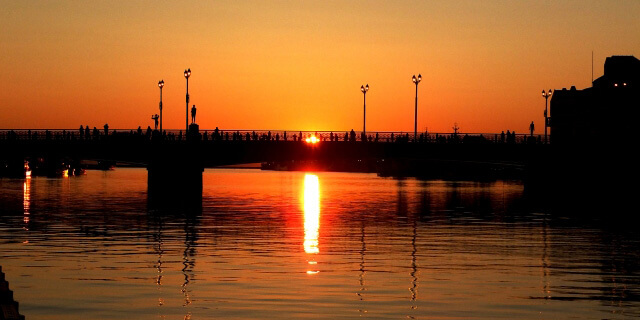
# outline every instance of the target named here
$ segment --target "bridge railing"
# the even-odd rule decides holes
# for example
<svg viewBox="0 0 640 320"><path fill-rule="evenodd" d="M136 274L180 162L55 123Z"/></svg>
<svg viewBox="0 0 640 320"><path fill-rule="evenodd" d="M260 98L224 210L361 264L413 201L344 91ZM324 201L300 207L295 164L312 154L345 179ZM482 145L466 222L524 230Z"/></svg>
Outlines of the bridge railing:
<svg viewBox="0 0 640 320"><path fill-rule="evenodd" d="M316 131L272 130L229 130L217 129L200 129L201 139L205 141L305 141L309 138L314 137L320 142L345 142L364 141L374 143L402 142L407 143L473 143L477 144L486 143L510 143L514 144L523 143L530 143L541 144L545 143L543 136L541 135L489 133L443 132L445 133L423 132L415 135L411 132L393 131L387 131L367 132L365 136L361 131ZM162 135L158 131L134 129L111 129L107 131L94 128L89 130L69 129L0 129L0 140L38 141L42 140L61 141L86 141L135 139L142 141L154 139L160 139L170 141L186 141L187 135L181 130L165 130Z"/></svg>

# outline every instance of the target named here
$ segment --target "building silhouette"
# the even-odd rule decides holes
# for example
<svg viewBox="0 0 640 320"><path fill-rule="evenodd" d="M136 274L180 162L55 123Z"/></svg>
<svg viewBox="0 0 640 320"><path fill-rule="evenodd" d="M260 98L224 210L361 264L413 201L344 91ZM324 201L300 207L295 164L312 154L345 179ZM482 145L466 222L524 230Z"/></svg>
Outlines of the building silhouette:
<svg viewBox="0 0 640 320"><path fill-rule="evenodd" d="M605 59L604 75L593 82L592 87L578 90L573 86L569 89L555 90L550 103L550 118L551 140L553 144L582 143L609 143L631 139L634 134L636 124L639 120L635 115L640 105L640 60L632 56L612 56Z"/></svg>

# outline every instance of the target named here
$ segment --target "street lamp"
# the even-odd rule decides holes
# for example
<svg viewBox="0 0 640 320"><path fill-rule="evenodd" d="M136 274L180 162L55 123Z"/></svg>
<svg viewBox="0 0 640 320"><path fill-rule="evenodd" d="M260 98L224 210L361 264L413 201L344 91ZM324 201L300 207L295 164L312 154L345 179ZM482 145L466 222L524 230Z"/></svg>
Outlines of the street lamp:
<svg viewBox="0 0 640 320"><path fill-rule="evenodd" d="M185 135L187 131L188 133L188 129L189 109L189 104L190 98L189 100L188 82L191 72L190 68L184 71L184 76L186 79L186 128Z"/></svg>
<svg viewBox="0 0 640 320"><path fill-rule="evenodd" d="M163 131L162 120L162 112L163 108L162 101L162 90L164 85L164 81L162 80L161 79L158 83L158 87L160 88L160 100L159 104L160 118L160 133L164 132Z"/></svg>
<svg viewBox="0 0 640 320"><path fill-rule="evenodd" d="M414 141L416 141L417 137L417 124L418 104L418 85L421 80L421 74L419 74L417 78L414 74L412 80L416 87L415 100L415 109L414 128Z"/></svg>
<svg viewBox="0 0 640 320"><path fill-rule="evenodd" d="M545 144L548 142L547 133L549 123L548 110L548 100L551 95L552 95L552 91L553 90L549 89L548 93L543 90L542 91L542 95L545 99L545 109L544 113L545 123Z"/></svg>
<svg viewBox="0 0 640 320"><path fill-rule="evenodd" d="M366 136L366 94L369 89L369 85L367 83L366 86L361 86L361 92L363 93L364 99L363 123L363 136L367 137Z"/></svg>

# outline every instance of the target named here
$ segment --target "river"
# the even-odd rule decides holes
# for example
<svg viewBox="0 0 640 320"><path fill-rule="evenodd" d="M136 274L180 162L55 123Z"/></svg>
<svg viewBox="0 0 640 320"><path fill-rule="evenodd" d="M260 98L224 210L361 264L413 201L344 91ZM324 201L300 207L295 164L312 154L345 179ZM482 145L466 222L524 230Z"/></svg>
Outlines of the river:
<svg viewBox="0 0 640 320"><path fill-rule="evenodd" d="M376 174L280 172L245 169L206 169L203 175L202 209L150 206L147 197L147 170L118 168L112 171L88 171L85 176L61 178L0 179L0 265L25 319L402 319L624 319L640 317L640 237L635 229L606 224L596 219L581 217L579 213L549 209L527 195L524 185L516 181L477 182L380 178Z"/></svg>

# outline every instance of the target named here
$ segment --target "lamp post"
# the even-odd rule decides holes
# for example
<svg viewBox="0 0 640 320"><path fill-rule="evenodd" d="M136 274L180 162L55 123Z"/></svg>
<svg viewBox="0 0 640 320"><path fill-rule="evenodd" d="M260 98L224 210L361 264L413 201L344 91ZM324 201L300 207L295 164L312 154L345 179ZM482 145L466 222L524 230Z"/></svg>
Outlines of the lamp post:
<svg viewBox="0 0 640 320"><path fill-rule="evenodd" d="M417 78L414 74L412 80L416 87L415 100L415 108L414 127L414 141L417 141L417 124L418 104L418 85L421 80L421 74L419 74Z"/></svg>
<svg viewBox="0 0 640 320"><path fill-rule="evenodd" d="M162 101L162 90L164 85L164 81L162 80L161 79L158 83L158 87L160 88L160 100L159 104L160 118L160 133L164 132L163 131L162 118L162 112L163 108Z"/></svg>
<svg viewBox="0 0 640 320"><path fill-rule="evenodd" d="M545 92L545 90L542 90L542 95L545 99L545 109L544 113L545 123L545 145L548 141L548 139L547 132L549 123L548 110L548 100L551 95L552 95L552 91L550 88L548 92Z"/></svg>
<svg viewBox="0 0 640 320"><path fill-rule="evenodd" d="M190 68L184 71L184 76L186 79L186 124L185 135L187 131L188 133L188 127L189 127L188 123L189 115L189 104L190 98L189 100L188 82L191 72Z"/></svg>
<svg viewBox="0 0 640 320"><path fill-rule="evenodd" d="M363 136L367 137L366 136L366 93L368 92L369 88L368 84L365 85L367 86L361 86L361 92L362 92L364 97L363 108Z"/></svg>

